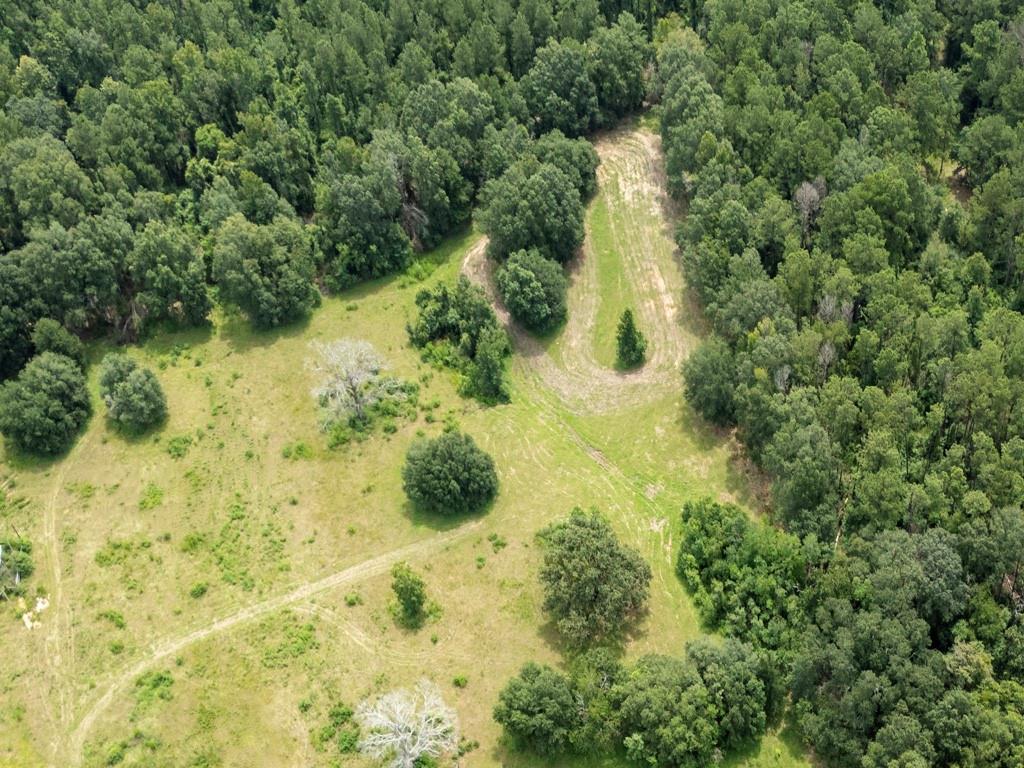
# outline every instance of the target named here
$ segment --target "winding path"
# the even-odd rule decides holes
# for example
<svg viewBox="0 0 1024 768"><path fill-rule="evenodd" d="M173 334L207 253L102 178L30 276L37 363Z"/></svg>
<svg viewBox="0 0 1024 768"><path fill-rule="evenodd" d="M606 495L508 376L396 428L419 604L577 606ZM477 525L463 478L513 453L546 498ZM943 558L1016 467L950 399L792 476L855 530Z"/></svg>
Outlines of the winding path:
<svg viewBox="0 0 1024 768"><path fill-rule="evenodd" d="M594 332L600 300L598 265L593 240L589 232L579 255L569 267L572 278L567 321L560 333L561 359L556 361L543 344L513 321L495 293L493 276L494 264L486 256L487 238L481 238L469 251L463 260L463 272L487 291L514 340L515 349L530 372L568 408L576 413L602 413L650 401L679 384L679 367L693 341L683 327L681 315L684 288L666 213L672 207L665 185L659 137L644 130L617 130L598 139L594 145L601 161L597 171L601 198L592 204L615 204L617 215L609 217L610 240L636 299L635 312L649 343L650 357L642 368L624 373L599 364L594 353Z"/></svg>
<svg viewBox="0 0 1024 768"><path fill-rule="evenodd" d="M234 613L185 634L163 640L151 646L149 654L130 667L122 670L102 686L102 692L87 709L70 736L69 752L76 765L82 763L85 739L97 719L110 704L116 695L154 665L191 645L244 623L295 604L305 604L317 594L385 573L397 562L431 553L469 534L480 526L480 521L473 521L451 531L392 550L315 581L303 584L288 592L245 607Z"/></svg>
<svg viewBox="0 0 1024 768"><path fill-rule="evenodd" d="M659 139L648 131L619 129L594 143L602 163L597 173L602 195L627 212L610 218L610 238L634 292L639 320L650 342L651 356L643 368L625 374L600 365L594 356L593 331L599 308L598 270L589 235L574 268L567 325L562 332L562 357L557 362L537 340L514 324L494 294L490 262L485 257L486 239L478 240L464 258L463 271L488 290L514 339L518 366L574 413L605 413L620 407L645 403L678 386L678 369L693 340L680 321L683 284L665 210L670 205L665 188ZM55 688L60 698L55 706L64 743L54 745L59 765L80 765L84 758L84 745L96 722L120 694L148 669L196 643L283 608L292 607L301 612L323 611L311 599L320 593L385 573L395 562L432 553L471 533L480 525L478 521L390 551L268 599L247 606L193 630L155 642L144 657L98 684L96 693L72 728L72 710L62 680L68 680L65 655L71 657L70 617L61 590L59 543L56 533L56 504L66 467L61 470L44 521L46 543L55 586L57 619L47 639L47 651L55 654L49 669L57 677ZM563 419L559 420L569 438L611 475L633 484L596 446L591 446ZM652 219L663 225L652 227Z"/></svg>

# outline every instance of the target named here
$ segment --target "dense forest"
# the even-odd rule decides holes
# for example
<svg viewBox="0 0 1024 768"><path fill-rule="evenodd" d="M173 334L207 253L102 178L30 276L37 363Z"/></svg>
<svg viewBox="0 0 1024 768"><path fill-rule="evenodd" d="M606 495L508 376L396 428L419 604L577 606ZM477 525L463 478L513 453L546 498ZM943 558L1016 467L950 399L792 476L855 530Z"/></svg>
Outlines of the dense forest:
<svg viewBox="0 0 1024 768"><path fill-rule="evenodd" d="M564 264L579 247L597 159L585 138L649 104L660 126L670 188L686 209L677 236L686 275L713 332L682 366L686 400L711 425L735 431L746 453L771 481L770 526L753 522L738 508L709 501L684 508L678 570L707 624L729 638L625 664L605 646L646 597L650 575L598 517L579 513L547 534L548 607L572 642L566 672L530 663L504 688L494 713L514 745L539 753L620 752L641 765L704 766L787 717L823 765L850 767L1024 766L1024 251L1024 11L1016 0L709 0L630 2L602 0L286 0L242 3L225 0L12 0L0 20L0 368L4 432L19 446L57 454L88 417L79 338L138 339L157 326L203 324L218 303L239 310L259 329L307 316L326 293L395 272L475 216L501 269L497 284L512 312L529 327L547 329L566 314ZM420 320L408 330L417 347L449 339L477 395L502 399L501 365L508 343L482 293L465 281L420 295ZM162 392L128 408L152 383L127 369L116 381L125 418L148 422L164 410ZM595 553L609 577L586 592L557 576L580 569L573 555ZM62 411L22 422L40 396L63 402Z"/></svg>

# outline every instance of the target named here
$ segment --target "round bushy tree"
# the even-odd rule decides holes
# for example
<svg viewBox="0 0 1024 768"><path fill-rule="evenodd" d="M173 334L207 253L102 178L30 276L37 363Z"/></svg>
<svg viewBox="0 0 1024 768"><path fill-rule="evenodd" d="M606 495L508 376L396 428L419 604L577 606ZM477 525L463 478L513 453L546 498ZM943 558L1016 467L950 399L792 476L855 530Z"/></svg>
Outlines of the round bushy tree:
<svg viewBox="0 0 1024 768"><path fill-rule="evenodd" d="M435 439L418 442L409 449L403 471L403 488L414 505L428 512L446 514L460 514L476 512L494 498L498 487L498 481L493 461L489 455L479 448L470 436L456 432L448 432Z"/></svg>
<svg viewBox="0 0 1024 768"><path fill-rule="evenodd" d="M45 352L30 361L15 380L7 382L0 391L0 429L17 448L28 453L52 455L66 448L83 425L91 411L88 393L83 372L76 362L65 356L52 352Z"/></svg>
<svg viewBox="0 0 1024 768"><path fill-rule="evenodd" d="M651 569L636 551L624 546L619 542L606 519L595 511L588 513L576 508L568 519L545 530L541 535L546 547L540 576L544 591L544 607L554 619L560 632L574 645L583 645L619 633L629 619L638 614L646 605L651 577Z"/></svg>
<svg viewBox="0 0 1024 768"><path fill-rule="evenodd" d="M105 356L100 373L100 392L108 408L109 418L132 431L142 430L161 422L166 416L166 399L159 381L151 370L137 367L135 361L123 354L113 353Z"/></svg>
<svg viewBox="0 0 1024 768"><path fill-rule="evenodd" d="M580 722L579 707L571 680L556 670L530 662L523 667L517 677L511 679L500 693L493 714L494 718L517 744L541 755L554 755L562 752L568 747L571 734Z"/></svg>
<svg viewBox="0 0 1024 768"><path fill-rule="evenodd" d="M543 255L561 262L570 260L584 239L583 208L578 190L572 178L555 165L537 162L535 158L528 158L515 164L497 179L487 183L482 192L483 206L479 215L480 223L490 239L488 253L499 260L520 249L535 248Z"/></svg>
<svg viewBox="0 0 1024 768"><path fill-rule="evenodd" d="M258 328L271 328L304 317L319 303L319 294L314 284L314 269L310 241L301 224L291 219L280 217L264 227L248 222L240 213L227 219L219 228L213 253L213 272L223 296L239 306Z"/></svg>
<svg viewBox="0 0 1024 768"><path fill-rule="evenodd" d="M31 338L37 354L52 352L68 357L84 368L86 359L84 346L80 339L73 335L57 321L51 318L42 318L35 325Z"/></svg>
<svg viewBox="0 0 1024 768"><path fill-rule="evenodd" d="M546 258L535 249L515 251L497 273L497 286L502 298L512 315L529 328L536 330L546 330L564 319L566 312L565 296L568 282L560 265Z"/></svg>

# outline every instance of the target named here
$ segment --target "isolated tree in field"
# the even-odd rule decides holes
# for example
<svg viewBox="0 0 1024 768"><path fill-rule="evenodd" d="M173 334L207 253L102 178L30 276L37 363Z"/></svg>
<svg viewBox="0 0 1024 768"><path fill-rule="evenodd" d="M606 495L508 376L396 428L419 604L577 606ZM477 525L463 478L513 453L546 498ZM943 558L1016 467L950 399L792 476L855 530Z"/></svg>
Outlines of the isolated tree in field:
<svg viewBox="0 0 1024 768"><path fill-rule="evenodd" d="M458 745L458 718L456 712L445 704L436 686L423 679L414 690L402 689L390 692L373 701L365 701L358 706L354 715L362 736L358 745L361 752L385 763L390 768L415 768L452 750Z"/></svg>
<svg viewBox="0 0 1024 768"><path fill-rule="evenodd" d="M399 562L392 569L392 589L398 601L397 605L401 622L408 627L417 627L422 623L425 616L426 596L426 590L425 583L421 576L415 573L407 563Z"/></svg>
<svg viewBox="0 0 1024 768"><path fill-rule="evenodd" d="M280 217L264 227L248 222L242 214L235 214L226 220L217 231L213 257L213 274L224 298L239 306L257 327L270 328L301 318L319 303L319 294L313 282L314 272L310 241L301 224L297 220Z"/></svg>
<svg viewBox="0 0 1024 768"><path fill-rule="evenodd" d="M469 368L468 385L466 389L469 394L474 394L485 402L493 403L508 400L508 389L504 379L504 361L510 350L507 333L496 325L488 325L482 331L476 346L476 354Z"/></svg>
<svg viewBox="0 0 1024 768"><path fill-rule="evenodd" d="M632 310L626 309L620 317L617 330L617 363L624 368L632 368L644 364L647 344L643 335L636 326Z"/></svg>
<svg viewBox="0 0 1024 768"><path fill-rule="evenodd" d="M381 376L386 363L369 342L351 339L341 339L330 343L313 342L309 345L315 354L306 364L318 377L318 384L311 390L323 413L322 423L325 428L337 423L359 424L367 421L370 408L384 400L406 398L405 389L397 378Z"/></svg>
<svg viewBox="0 0 1024 768"><path fill-rule="evenodd" d="M544 591L544 609L549 612L563 636L573 645L579 646L618 635L646 606L651 578L651 569L636 551L623 545L619 542L606 519L597 511L585 512L577 507L567 519L544 530L540 533L545 549L540 578Z"/></svg>
<svg viewBox="0 0 1024 768"><path fill-rule="evenodd" d="M535 248L545 256L561 262L570 260L583 240L583 208L575 181L557 166L528 158L515 164L497 179L487 183L482 191L483 207L479 214L480 224L489 237L488 252L493 258L504 259L512 252L523 249Z"/></svg>
<svg viewBox="0 0 1024 768"><path fill-rule="evenodd" d="M409 499L416 507L432 513L452 515L477 512L493 499L498 489L498 480L492 458L476 445L475 441L468 435L452 431L433 439L416 442L409 450L403 470L403 487Z"/></svg>
<svg viewBox="0 0 1024 768"><path fill-rule="evenodd" d="M549 667L530 662L523 666L518 675L510 680L502 690L493 713L494 718L519 747L528 749L540 755L557 755L567 749L572 732L580 725L580 709L572 681L565 675Z"/></svg>
<svg viewBox="0 0 1024 768"><path fill-rule="evenodd" d="M737 377L732 353L727 343L717 336L713 336L698 347L683 364L686 400L702 417L719 426L727 426L734 421L734 391Z"/></svg>
<svg viewBox="0 0 1024 768"><path fill-rule="evenodd" d="M6 382L0 390L0 430L19 449L28 453L49 455L58 453L67 447L84 424L91 411L91 406L83 372L76 362L65 356L51 352L45 352L30 361L16 379Z"/></svg>
<svg viewBox="0 0 1024 768"><path fill-rule="evenodd" d="M23 594L25 586L25 581L34 571L31 542L23 539L14 538L0 539L0 600ZM0 494L4 493L0 488Z"/></svg>
<svg viewBox="0 0 1024 768"><path fill-rule="evenodd" d="M31 339L37 355L46 352L52 352L68 357L84 368L86 360L84 346L80 339L72 334L57 321L50 318L42 318L36 323Z"/></svg>
<svg viewBox="0 0 1024 768"><path fill-rule="evenodd" d="M517 251L511 254L505 264L499 269L496 280L499 293L512 315L530 329L543 331L565 319L566 309L565 297L567 288L567 280L560 265L532 249Z"/></svg>
<svg viewBox="0 0 1024 768"><path fill-rule="evenodd" d="M141 430L158 423L166 417L166 399L158 379L151 370L138 367L135 361L123 354L111 353L104 358L100 371L100 394L107 406L110 419L130 430Z"/></svg>

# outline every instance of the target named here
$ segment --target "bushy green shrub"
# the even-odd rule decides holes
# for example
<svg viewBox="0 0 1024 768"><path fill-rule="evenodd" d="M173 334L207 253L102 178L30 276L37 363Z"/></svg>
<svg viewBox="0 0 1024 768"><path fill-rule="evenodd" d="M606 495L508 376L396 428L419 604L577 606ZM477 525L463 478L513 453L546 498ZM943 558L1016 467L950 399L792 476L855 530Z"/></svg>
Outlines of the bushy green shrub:
<svg viewBox="0 0 1024 768"><path fill-rule="evenodd" d="M493 461L489 455L479 448L471 436L452 431L434 439L417 442L409 450L403 470L403 487L411 502L418 508L433 513L451 515L477 512L493 499L498 490L498 480Z"/></svg>
<svg viewBox="0 0 1024 768"><path fill-rule="evenodd" d="M17 378L4 384L0 392L0 430L19 449L28 453L47 455L56 454L67 447L84 424L92 410L83 372L77 363L66 356L52 352L45 352L31 360Z"/></svg>
<svg viewBox="0 0 1024 768"><path fill-rule="evenodd" d="M536 249L515 251L497 273L497 287L502 299L512 315L530 329L541 331L546 330L564 320L566 313L566 300L567 280L561 266L540 254Z"/></svg>

